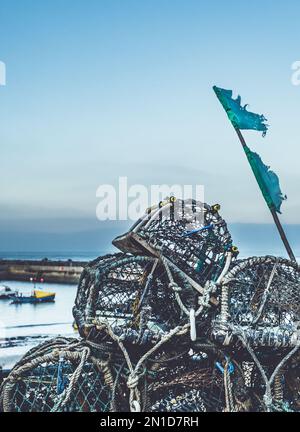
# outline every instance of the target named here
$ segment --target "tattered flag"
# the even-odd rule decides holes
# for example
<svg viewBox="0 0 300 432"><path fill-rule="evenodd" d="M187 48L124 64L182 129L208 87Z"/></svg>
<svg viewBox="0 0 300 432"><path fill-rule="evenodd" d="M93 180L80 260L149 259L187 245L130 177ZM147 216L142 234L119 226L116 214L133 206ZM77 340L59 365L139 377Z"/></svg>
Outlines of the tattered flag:
<svg viewBox="0 0 300 432"><path fill-rule="evenodd" d="M244 150L257 181L261 190L265 200L270 209L275 209L277 213L281 213L281 205L283 201L288 198L282 194L280 186L278 177L270 168L270 167L264 164L261 158L257 153L253 152L246 146L244 146Z"/></svg>
<svg viewBox="0 0 300 432"><path fill-rule="evenodd" d="M264 136L268 129L268 125L264 123L268 120L264 116L250 112L246 110L247 105L243 106L241 104L241 97L239 96L235 99L233 99L231 90L227 90L214 86L213 88L219 100L226 112L231 122L236 129L249 129L253 130L262 131Z"/></svg>

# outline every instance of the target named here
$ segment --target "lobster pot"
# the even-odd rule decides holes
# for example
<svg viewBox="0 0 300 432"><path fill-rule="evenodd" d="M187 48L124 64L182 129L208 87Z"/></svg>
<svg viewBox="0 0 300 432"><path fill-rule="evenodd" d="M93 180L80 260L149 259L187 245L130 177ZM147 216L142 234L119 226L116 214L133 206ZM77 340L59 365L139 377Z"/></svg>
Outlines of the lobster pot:
<svg viewBox="0 0 300 432"><path fill-rule="evenodd" d="M292 410L296 412L300 412L300 354L298 351L297 355L293 356L288 363L281 374L282 380L280 381L285 383L283 390L283 399L288 401L288 403Z"/></svg>
<svg viewBox="0 0 300 432"><path fill-rule="evenodd" d="M201 348L195 347L179 356L180 351L174 359L168 351L152 360L152 373L157 369L156 379L149 392L149 411L156 412L205 412L242 411L249 410L254 402L251 398L249 390L245 385L243 371L235 361L229 359L226 353L216 348L212 345L208 345Z"/></svg>
<svg viewBox="0 0 300 432"><path fill-rule="evenodd" d="M108 362L105 355L94 355L86 344L77 340L64 340L63 344L59 338L39 346L26 355L14 368L2 385L0 394L1 408L4 412L51 412L64 411L87 412L104 412L123 408L121 406L117 407L114 402L117 394L112 387L119 368L116 363Z"/></svg>
<svg viewBox="0 0 300 432"><path fill-rule="evenodd" d="M110 254L98 258L90 262L82 271L78 286L75 302L73 309L73 313L75 321L80 333L82 333L84 327L86 323L86 319L88 308L88 304L92 302L92 298L96 277L96 273L98 273L100 269L104 269L106 266L115 262L122 258L126 257L126 254L120 253Z"/></svg>
<svg viewBox="0 0 300 432"><path fill-rule="evenodd" d="M225 222L218 213L219 206L212 206L191 200L175 200L166 202L149 210L131 229L128 233L118 237L113 241L114 245L123 251L138 254L151 254L155 256L161 254L168 259L181 270L203 285L209 280L216 280L224 267L226 253L232 249L232 239Z"/></svg>
<svg viewBox="0 0 300 432"><path fill-rule="evenodd" d="M246 386L252 389L260 403L254 410L271 411L299 410L299 351L300 343L299 336L300 300L300 268L297 263L277 257L266 256L264 257L254 257L236 262L223 279L221 290L221 307L212 329L212 334L217 342L225 346L235 354L235 359L240 362L244 370Z"/></svg>
<svg viewBox="0 0 300 432"><path fill-rule="evenodd" d="M178 271L177 267L170 264L167 271L162 262L152 256L134 256L123 254L108 262L106 259L98 261L97 266L86 267L80 282L73 312L76 321L81 335L93 341L100 342L111 339L107 335L108 328L125 342L141 345L154 343L175 327L188 322L190 309L198 310L199 304L199 292L197 292L183 272ZM197 324L205 320L205 314L197 316Z"/></svg>
<svg viewBox="0 0 300 432"><path fill-rule="evenodd" d="M273 347L272 351L268 350L264 347L252 347L256 357L256 361L242 361L241 363L244 373L246 386L250 389L252 394L256 393L252 403L252 411L275 411L280 412L284 411L293 412L300 412L300 366L299 368L300 357L299 353L292 352L295 350L275 350ZM272 400L270 405L266 408L265 399L266 383L261 374L261 369L263 370L268 380L273 376L271 384L271 396ZM274 377L275 369L277 372Z"/></svg>
<svg viewBox="0 0 300 432"><path fill-rule="evenodd" d="M264 257L255 257L237 263L227 274L223 282L223 293L227 302L228 313L226 321L233 333L242 336L252 347L260 347L282 349L295 346L299 343L298 334L298 328L300 316L300 268L297 263L284 259L268 256Z"/></svg>

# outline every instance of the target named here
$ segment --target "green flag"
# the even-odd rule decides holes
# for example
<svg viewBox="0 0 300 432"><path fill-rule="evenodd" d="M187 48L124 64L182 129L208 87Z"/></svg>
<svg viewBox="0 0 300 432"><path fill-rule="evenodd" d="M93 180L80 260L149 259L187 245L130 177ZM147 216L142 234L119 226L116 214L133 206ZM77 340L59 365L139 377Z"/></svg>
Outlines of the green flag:
<svg viewBox="0 0 300 432"><path fill-rule="evenodd" d="M266 202L270 209L275 209L277 213L281 213L281 205L283 201L287 199L287 197L283 195L281 191L278 176L274 172L270 170L270 167L265 165L262 160L260 156L256 153L252 152L247 146L243 146L244 150L263 195Z"/></svg>
<svg viewBox="0 0 300 432"><path fill-rule="evenodd" d="M241 97L239 96L235 99L233 99L231 90L227 90L214 86L213 88L219 100L226 112L231 122L236 129L249 129L253 130L262 131L264 136L268 129L268 125L265 124L266 118L262 115L257 114L250 112L246 109L247 105L241 107Z"/></svg>

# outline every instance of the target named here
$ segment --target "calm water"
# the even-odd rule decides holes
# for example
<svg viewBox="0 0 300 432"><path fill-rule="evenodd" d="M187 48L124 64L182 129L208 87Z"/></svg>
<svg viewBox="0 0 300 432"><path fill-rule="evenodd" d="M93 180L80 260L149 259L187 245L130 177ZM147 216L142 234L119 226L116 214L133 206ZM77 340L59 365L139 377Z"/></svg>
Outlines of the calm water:
<svg viewBox="0 0 300 432"><path fill-rule="evenodd" d="M72 327L73 320L72 311L77 289L77 285L57 284L37 284L36 288L41 288L46 291L55 292L56 296L54 303L37 304L25 304L15 305L11 304L11 300L0 300L0 367L7 369L11 368L17 360L21 357L31 348L47 339L60 335L73 337L77 337L78 333ZM108 252L104 251L96 251L84 252L80 251L64 252L47 251L23 252L11 252L0 251L0 259L16 259L39 260L46 257L52 260L64 260L71 259L74 261L89 261ZM0 281L0 285L7 285L13 289L17 289L24 294L29 294L33 288L33 284L29 282L5 281Z"/></svg>
<svg viewBox="0 0 300 432"><path fill-rule="evenodd" d="M76 252L67 252L47 251L25 252L10 251L4 252L6 251L0 251L0 259L5 259L28 260L40 260L44 258L47 258L51 260L66 260L71 259L74 261L88 261L92 260L101 255L104 255L109 252L101 251L94 251L84 252L80 251Z"/></svg>
<svg viewBox="0 0 300 432"><path fill-rule="evenodd" d="M77 337L77 333L73 330L72 323L73 322L72 311L77 288L76 285L69 285L49 284L45 283L37 286L37 288L41 288L46 291L56 292L56 298L54 303L36 304L23 304L17 305L11 304L11 300L0 300L0 366L7 368L11 367L14 362L30 348L49 337L53 337L57 335L73 336ZM32 283L27 282L1 281L1 283L17 289L24 294L30 293L33 287Z"/></svg>

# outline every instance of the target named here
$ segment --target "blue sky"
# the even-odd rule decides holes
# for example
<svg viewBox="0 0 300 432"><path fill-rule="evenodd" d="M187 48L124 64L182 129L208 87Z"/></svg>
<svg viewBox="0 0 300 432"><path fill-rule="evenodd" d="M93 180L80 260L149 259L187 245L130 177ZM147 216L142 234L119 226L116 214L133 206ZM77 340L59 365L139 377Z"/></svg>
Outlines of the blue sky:
<svg viewBox="0 0 300 432"><path fill-rule="evenodd" d="M120 175L128 177L130 183L156 184L163 183L204 184L207 202L221 202L224 217L231 222L267 223L271 221L235 135L211 89L214 84L239 92L252 111L265 114L271 127L266 139L253 132L245 133L249 146L258 152L280 177L282 189L289 197L283 205L283 222L296 224L300 222L299 174L300 88L291 84L291 64L300 59L299 26L300 3L295 0L276 2L270 0L245 2L233 1L154 0L150 1L112 0L0 0L0 59L7 65L7 87L0 87L1 150L0 191L1 225L14 224L21 229L24 223L34 229L37 221L47 220L47 227L59 219L66 220L66 229L70 219L86 220L95 219L96 189L102 183L115 183Z"/></svg>

